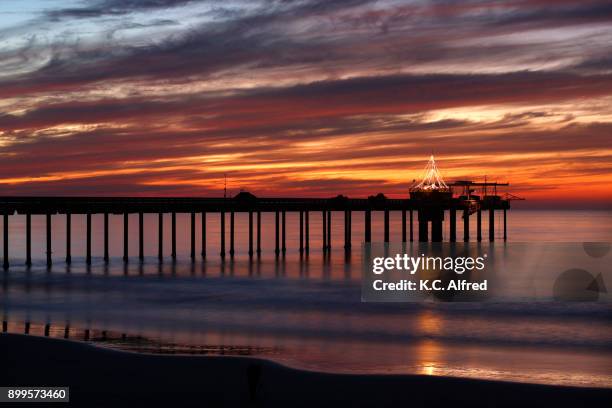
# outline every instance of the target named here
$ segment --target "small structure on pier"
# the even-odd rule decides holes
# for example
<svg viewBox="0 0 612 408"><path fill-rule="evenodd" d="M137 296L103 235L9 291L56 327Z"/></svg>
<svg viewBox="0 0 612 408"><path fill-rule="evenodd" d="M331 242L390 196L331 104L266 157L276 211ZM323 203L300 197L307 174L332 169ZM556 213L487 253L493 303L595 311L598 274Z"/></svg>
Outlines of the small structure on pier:
<svg viewBox="0 0 612 408"><path fill-rule="evenodd" d="M410 189L410 198L416 200L437 201L444 200L448 200L452 198L452 190L443 179L437 166L433 155L431 155L424 172L422 181L414 185Z"/></svg>
<svg viewBox="0 0 612 408"><path fill-rule="evenodd" d="M435 162L433 154L432 154L426 166L422 181L411 188L411 192L432 192L436 191L441 192L446 192L451 191L449 187L445 182L440 173Z"/></svg>

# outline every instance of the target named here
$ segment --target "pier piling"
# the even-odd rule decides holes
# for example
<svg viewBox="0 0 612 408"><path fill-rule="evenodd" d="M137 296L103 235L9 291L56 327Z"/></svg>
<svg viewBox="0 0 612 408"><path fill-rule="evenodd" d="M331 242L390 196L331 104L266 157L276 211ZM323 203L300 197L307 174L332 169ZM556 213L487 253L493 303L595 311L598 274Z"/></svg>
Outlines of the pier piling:
<svg viewBox="0 0 612 408"><path fill-rule="evenodd" d="M322 212L322 249L324 253L327 249L327 241L326 243L327 237L327 217L326 212L324 209Z"/></svg>
<svg viewBox="0 0 612 408"><path fill-rule="evenodd" d="M48 267L50 267L52 263L52 244L51 227L52 229L51 222L51 214L47 212L46 217L46 263Z"/></svg>
<svg viewBox="0 0 612 408"><path fill-rule="evenodd" d="M71 264L71 214L67 212L66 217L66 262L68 265Z"/></svg>
<svg viewBox="0 0 612 408"><path fill-rule="evenodd" d="M300 254L302 254L304 250L304 213L300 209L299 214L299 250Z"/></svg>
<svg viewBox="0 0 612 408"><path fill-rule="evenodd" d="M221 258L225 258L225 212L221 211L223 212L220 212L220 242L221 246L220 253Z"/></svg>
<svg viewBox="0 0 612 408"><path fill-rule="evenodd" d="M161 262L163 259L163 213L161 212L159 213L158 214L158 260Z"/></svg>
<svg viewBox="0 0 612 408"><path fill-rule="evenodd" d="M389 212L388 210L384 210L384 241L385 243L389 243L390 235L389 216Z"/></svg>
<svg viewBox="0 0 612 408"><path fill-rule="evenodd" d="M309 251L309 233L310 229L309 218L309 212L307 209L305 212L305 252L308 253Z"/></svg>
<svg viewBox="0 0 612 408"><path fill-rule="evenodd" d="M345 210L345 244L344 246L345 250L350 250L352 245L351 239L352 231L352 214L351 210Z"/></svg>
<svg viewBox="0 0 612 408"><path fill-rule="evenodd" d="M128 251L129 241L129 236L128 231L129 233L128 219L129 221L128 215L129 215L126 211L123 215L123 260L124 262L128 262L129 255Z"/></svg>
<svg viewBox="0 0 612 408"><path fill-rule="evenodd" d="M258 256L260 256L261 252L261 212L257 210L257 246L256 251Z"/></svg>
<svg viewBox="0 0 612 408"><path fill-rule="evenodd" d="M207 227L206 212L203 211L201 214L201 254L202 258L206 258L206 241Z"/></svg>
<svg viewBox="0 0 612 408"><path fill-rule="evenodd" d="M31 214L27 212L26 217L26 264L28 267L32 265L31 258Z"/></svg>
<svg viewBox="0 0 612 408"><path fill-rule="evenodd" d="M370 210L366 210L364 215L365 219L364 224L364 240L367 244L371 242L371 212Z"/></svg>
<svg viewBox="0 0 612 408"><path fill-rule="evenodd" d="M284 211L282 211L282 253L285 254L286 252L286 212Z"/></svg>
<svg viewBox="0 0 612 408"><path fill-rule="evenodd" d="M104 221L104 235L103 239L104 243L103 242L104 248L104 260L107 264L109 260L109 224L108 213L105 212L103 217Z"/></svg>
<svg viewBox="0 0 612 408"><path fill-rule="evenodd" d="M504 208L503 211L503 240L506 241L507 239L507 209Z"/></svg>
<svg viewBox="0 0 612 408"><path fill-rule="evenodd" d="M352 212L349 208L348 213L349 217L348 232L348 238L349 250L352 246Z"/></svg>
<svg viewBox="0 0 612 408"><path fill-rule="evenodd" d="M277 210L275 213L275 255L278 256L280 252L279 245L279 213Z"/></svg>
<svg viewBox="0 0 612 408"><path fill-rule="evenodd" d="M248 220L249 224L248 229L248 253L249 257L252 257L254 253L253 250L253 212L249 210L248 215Z"/></svg>
<svg viewBox="0 0 612 408"><path fill-rule="evenodd" d="M469 242L470 238L470 232L469 227L470 229L469 220L469 210L470 209L466 208L463 211L463 218L464 228L463 226L464 232L464 242Z"/></svg>
<svg viewBox="0 0 612 408"><path fill-rule="evenodd" d="M330 251L332 246L331 243L332 220L332 211L328 209L327 214L327 237L326 241L327 245L327 250Z"/></svg>
<svg viewBox="0 0 612 408"><path fill-rule="evenodd" d="M8 225L8 214L4 213L6 214L3 214L3 267L5 270L9 268L8 249L9 242Z"/></svg>
<svg viewBox="0 0 612 408"><path fill-rule="evenodd" d="M345 210L344 213L344 249L347 250L348 250L349 247L348 242L348 229L349 221L348 210Z"/></svg>
<svg viewBox="0 0 612 408"><path fill-rule="evenodd" d="M171 215L171 256L172 260L176 260L176 212L172 212Z"/></svg>
<svg viewBox="0 0 612 408"><path fill-rule="evenodd" d="M230 247L229 254L230 252L230 257L234 258L235 248L235 215L234 211L230 211Z"/></svg>
<svg viewBox="0 0 612 408"><path fill-rule="evenodd" d="M191 212L190 223L190 255L192 262L195 261L195 257L196 249L195 251L196 241L195 237L196 221L196 216L195 212Z"/></svg>
<svg viewBox="0 0 612 408"><path fill-rule="evenodd" d="M91 213L87 213L86 216L86 263L87 265L91 265L91 227L92 229L91 220Z"/></svg>
<svg viewBox="0 0 612 408"><path fill-rule="evenodd" d="M139 260L142 262L144 259L144 216L142 212L138 212L139 224Z"/></svg>

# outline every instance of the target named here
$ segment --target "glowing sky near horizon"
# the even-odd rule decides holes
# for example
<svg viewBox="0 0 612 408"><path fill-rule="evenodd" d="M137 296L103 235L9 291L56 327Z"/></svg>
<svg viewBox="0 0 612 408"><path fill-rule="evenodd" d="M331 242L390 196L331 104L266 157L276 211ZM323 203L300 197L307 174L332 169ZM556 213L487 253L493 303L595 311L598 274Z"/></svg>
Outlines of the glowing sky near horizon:
<svg viewBox="0 0 612 408"><path fill-rule="evenodd" d="M0 2L0 191L5 195L220 195L226 173L230 190L246 189L258 195L363 196L382 192L389 196L404 196L412 180L419 177L432 150L446 180L467 179L511 181L513 193L546 205L591 205L610 208L612 199L612 5L607 1L510 0L497 2L473 1L337 1L315 0L276 1L124 0L29 0L17 2Z"/></svg>

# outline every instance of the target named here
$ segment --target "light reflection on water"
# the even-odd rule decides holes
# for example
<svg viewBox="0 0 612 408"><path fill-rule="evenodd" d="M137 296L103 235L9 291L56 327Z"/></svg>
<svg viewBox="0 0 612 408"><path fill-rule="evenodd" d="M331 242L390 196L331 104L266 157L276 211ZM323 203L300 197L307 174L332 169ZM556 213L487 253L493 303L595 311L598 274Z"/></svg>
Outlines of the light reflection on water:
<svg viewBox="0 0 612 408"><path fill-rule="evenodd" d="M107 266L102 260L98 241L94 240L94 263L89 269L78 255L83 247L74 231L73 263L69 268L61 262L63 244L60 225L54 237L54 267L47 271L40 256L36 258L34 267L27 271L19 259L21 241L18 230L10 248L15 260L10 270L1 275L1 310L11 332L23 332L25 321L31 322L30 334L44 335L44 323L51 323L51 336L63 337L66 323L70 325L69 337L83 339L86 329L90 329L89 340L104 346L144 352L222 355L256 355L301 368L338 372L389 373L417 373L571 385L612 387L612 307L607 303L439 304L369 304L360 302L360 283L359 224L353 227L355 249L347 257L341 249L343 235L340 219L334 220L334 252L324 258L319 251L318 217L311 216L311 254L303 259L296 250L298 238L293 228L288 228L288 252L284 258L274 259L271 219L264 220L264 255L250 263L245 253L246 241L244 235L238 235L236 259L223 262L216 255L215 226L211 219L208 261L188 262L187 220L179 216L179 261L157 264L155 234L146 235L147 258L143 264L133 261L125 265L115 256ZM524 241L568 234L568 240L610 240L611 218L608 213L548 214L541 212L517 212L510 217L510 238ZM42 234L35 233L34 253L42 248ZM111 248L113 254L121 254L120 237ZM132 237L131 248L136 252L137 237ZM74 217L73 224L77 230L83 226ZM568 222L581 232L570 233ZM512 224L521 226L523 233L513 230ZM375 231L382 221L374 216ZM399 231L395 226L393 238L397 240ZM526 233L532 239L518 239ZM541 225L545 230L533 231ZM121 232L120 224L113 230Z"/></svg>

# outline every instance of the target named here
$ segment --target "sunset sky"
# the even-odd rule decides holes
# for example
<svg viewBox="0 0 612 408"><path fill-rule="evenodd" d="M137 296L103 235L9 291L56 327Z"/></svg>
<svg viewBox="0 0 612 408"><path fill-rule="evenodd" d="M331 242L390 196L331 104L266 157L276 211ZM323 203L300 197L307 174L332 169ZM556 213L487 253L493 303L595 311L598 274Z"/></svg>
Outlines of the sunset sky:
<svg viewBox="0 0 612 408"><path fill-rule="evenodd" d="M612 194L612 5L609 1L511 0L500 2L466 1L355 1L305 0L288 1L108 0L25 0L0 2L0 195L164 195L221 196L225 173L232 193L244 188L259 196L365 196L381 192L394 197L405 196L413 179L418 178L433 151L445 180L486 178L511 183L510 192L527 198L533 206L611 208Z"/></svg>

